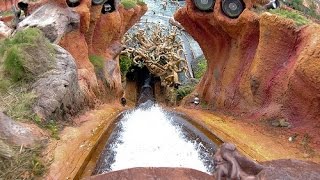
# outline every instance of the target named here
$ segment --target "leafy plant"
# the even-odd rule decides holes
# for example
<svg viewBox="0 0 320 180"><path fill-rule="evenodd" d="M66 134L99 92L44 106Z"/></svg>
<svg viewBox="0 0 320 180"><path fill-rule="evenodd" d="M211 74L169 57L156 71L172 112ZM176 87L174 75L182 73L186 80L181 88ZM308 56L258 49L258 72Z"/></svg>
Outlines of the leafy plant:
<svg viewBox="0 0 320 180"><path fill-rule="evenodd" d="M207 68L207 62L205 58L204 57L200 59L199 59L196 67L194 73L194 75L196 79L200 79L203 75L205 72Z"/></svg>
<svg viewBox="0 0 320 180"><path fill-rule="evenodd" d="M132 60L127 56L123 55L120 55L119 60L120 70L122 75L125 76L129 70L129 68L130 68L132 64Z"/></svg>
<svg viewBox="0 0 320 180"><path fill-rule="evenodd" d="M178 87L180 88L176 90L177 98L178 101L181 101L184 97L188 95L194 90L194 86L186 85L184 86Z"/></svg>

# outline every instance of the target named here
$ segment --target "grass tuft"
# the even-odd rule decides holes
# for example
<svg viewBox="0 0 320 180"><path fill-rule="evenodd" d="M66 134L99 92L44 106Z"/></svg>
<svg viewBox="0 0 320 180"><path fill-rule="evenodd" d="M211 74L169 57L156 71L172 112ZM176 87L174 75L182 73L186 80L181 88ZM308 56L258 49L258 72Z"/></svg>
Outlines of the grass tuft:
<svg viewBox="0 0 320 180"><path fill-rule="evenodd" d="M14 157L9 159L1 158L0 156L0 179L35 179L35 178L43 175L46 169L44 164L41 160L40 155L41 157L41 149L43 149L43 145L38 145L37 147L31 148L26 148L16 147L14 148L15 152L16 152Z"/></svg>
<svg viewBox="0 0 320 180"><path fill-rule="evenodd" d="M270 13L276 14L283 17L288 18L293 20L297 26L302 26L308 24L310 21L305 17L294 11L290 11L282 9L274 9L269 11L272 12Z"/></svg>
<svg viewBox="0 0 320 180"><path fill-rule="evenodd" d="M137 1L135 0L121 0L121 4L123 5L125 9L129 9L133 8L137 5Z"/></svg>
<svg viewBox="0 0 320 180"><path fill-rule="evenodd" d="M29 28L18 32L11 38L6 39L0 43L0 54L3 58L3 65L4 71L14 82L23 81L31 81L38 74L48 69L53 58L51 57L55 54L51 53L53 49L52 45L44 38L43 34L39 29L35 28ZM39 54L40 51L44 54Z"/></svg>

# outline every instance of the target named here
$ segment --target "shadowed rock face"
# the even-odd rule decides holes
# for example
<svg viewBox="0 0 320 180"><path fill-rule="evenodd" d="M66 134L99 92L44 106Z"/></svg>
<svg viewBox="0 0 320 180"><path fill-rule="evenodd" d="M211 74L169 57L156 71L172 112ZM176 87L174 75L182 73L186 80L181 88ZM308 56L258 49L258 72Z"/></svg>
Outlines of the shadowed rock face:
<svg viewBox="0 0 320 180"><path fill-rule="evenodd" d="M251 10L252 4L250 0L244 0L246 8L237 19L230 19L222 13L220 5L222 0L217 0L213 12L201 12L196 9L191 0L187 0L187 6L180 9L175 15L175 19L181 23L185 28L199 43L208 62L208 68L196 90L200 95L201 99L207 102L214 109L238 116L239 115L254 119L278 117L287 118L294 128L309 129L312 137L316 138L320 135L316 125L320 123L319 109L320 105L320 78L319 74L320 70L320 38L318 34L320 27L315 24L300 28L296 26L293 21L276 16L269 13L258 15Z"/></svg>

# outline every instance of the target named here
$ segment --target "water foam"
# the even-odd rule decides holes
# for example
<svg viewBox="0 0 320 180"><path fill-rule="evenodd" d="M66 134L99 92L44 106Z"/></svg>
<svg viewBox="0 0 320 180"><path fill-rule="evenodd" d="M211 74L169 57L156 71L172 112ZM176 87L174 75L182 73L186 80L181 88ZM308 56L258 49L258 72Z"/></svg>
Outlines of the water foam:
<svg viewBox="0 0 320 180"><path fill-rule="evenodd" d="M154 106L146 109L137 109L125 115L123 120L121 122L122 130L116 144L113 145L113 149L115 153L115 160L111 166L112 171L135 167L183 167L190 168L209 173L209 171L204 164L199 155L199 145L194 141L189 141L184 138L179 127L175 127L170 121L170 117L158 106Z"/></svg>

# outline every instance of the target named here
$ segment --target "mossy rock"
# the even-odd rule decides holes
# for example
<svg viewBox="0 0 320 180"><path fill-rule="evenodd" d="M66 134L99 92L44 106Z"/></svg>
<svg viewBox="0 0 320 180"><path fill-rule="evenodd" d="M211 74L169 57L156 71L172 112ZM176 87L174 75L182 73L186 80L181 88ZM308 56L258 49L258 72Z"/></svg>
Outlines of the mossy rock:
<svg viewBox="0 0 320 180"><path fill-rule="evenodd" d="M31 81L35 79L38 75L50 70L53 64L54 58L54 53L52 45L48 41L40 30L36 28L29 28L22 31L17 32L12 38L8 38L1 43L0 48L0 54L3 58L3 64L4 72L15 82L22 81Z"/></svg>

